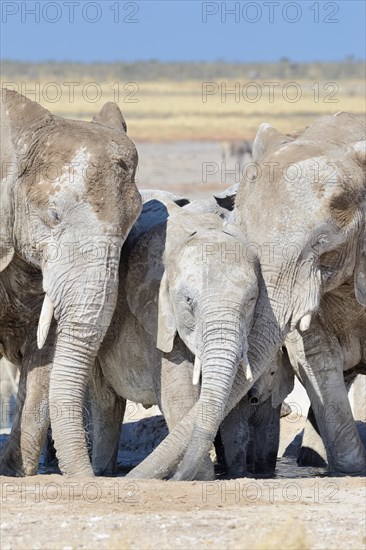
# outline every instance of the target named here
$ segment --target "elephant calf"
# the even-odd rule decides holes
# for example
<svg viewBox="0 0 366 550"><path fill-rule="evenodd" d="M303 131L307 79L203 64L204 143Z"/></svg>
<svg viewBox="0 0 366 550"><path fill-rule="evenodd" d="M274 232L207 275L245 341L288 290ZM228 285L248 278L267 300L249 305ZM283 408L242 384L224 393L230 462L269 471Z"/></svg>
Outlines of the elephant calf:
<svg viewBox="0 0 366 550"><path fill-rule="evenodd" d="M292 409L288 411L282 406L282 402L294 387L294 373L289 361L286 350L284 349L278 353L276 363L270 370L259 378L246 395L230 412L223 421L220 427L220 434L222 445L222 451L219 461L228 475L235 477L244 477L249 473L268 477L274 475L276 466L279 445L280 429L280 418L290 413Z"/></svg>

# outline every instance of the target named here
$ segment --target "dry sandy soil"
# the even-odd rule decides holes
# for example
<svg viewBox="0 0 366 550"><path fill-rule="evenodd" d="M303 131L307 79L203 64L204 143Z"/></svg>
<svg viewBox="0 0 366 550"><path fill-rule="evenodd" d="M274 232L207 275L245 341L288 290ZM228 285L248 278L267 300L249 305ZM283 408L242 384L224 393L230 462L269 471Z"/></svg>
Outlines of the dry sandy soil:
<svg viewBox="0 0 366 550"><path fill-rule="evenodd" d="M208 482L184 482L136 481L132 483L122 478L68 479L55 475L39 475L29 479L1 478L1 550L14 549L135 549L185 548L238 549L329 549L334 548L365 549L365 481L361 478L333 478L252 480L248 479Z"/></svg>
<svg viewBox="0 0 366 550"><path fill-rule="evenodd" d="M288 417L281 420L281 450L286 456L279 459L276 478L263 480L248 478L207 482L130 481L124 477L122 468L118 477L78 479L45 474L27 478L0 478L1 505L0 543L2 550L33 549L158 549L162 548L257 549L364 549L366 544L365 529L366 503L365 478L325 477L325 469L297 468L295 456L305 418ZM138 423L139 412L134 412L134 421L126 425L120 448L119 461L128 467L136 463L136 457L143 458L157 429L162 426L160 417L152 417Z"/></svg>

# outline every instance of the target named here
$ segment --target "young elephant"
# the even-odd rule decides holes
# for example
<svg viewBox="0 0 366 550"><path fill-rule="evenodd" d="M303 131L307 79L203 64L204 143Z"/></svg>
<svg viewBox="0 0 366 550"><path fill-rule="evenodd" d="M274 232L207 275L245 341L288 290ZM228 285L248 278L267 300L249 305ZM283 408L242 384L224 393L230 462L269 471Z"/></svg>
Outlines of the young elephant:
<svg viewBox="0 0 366 550"><path fill-rule="evenodd" d="M192 209L179 208L175 203L167 203L168 210L160 202L152 201L144 206L143 212L131 232L122 253L119 298L112 324L103 343L98 357L103 374L108 383L120 397L140 402L145 405L159 404L170 430L183 419L199 398L205 409L206 422L214 414L223 409L225 392L229 391L240 362L249 379L251 375L247 360L246 333L250 329L257 292L257 282L254 266L239 248L239 233L216 214L197 212ZM105 406L106 400L98 397L99 387L96 387L94 403L99 404L98 416L103 423L103 439L95 434L93 438L94 465L109 461L98 456L108 457L107 447L114 448L115 433L106 433L106 427L116 425L116 414ZM213 473L211 464L207 459L197 475L201 478L211 478ZM200 398L197 392L202 364L202 386ZM100 447L94 447L94 440L101 442Z"/></svg>
<svg viewBox="0 0 366 550"><path fill-rule="evenodd" d="M265 476L274 476L279 446L280 428L280 418L288 414L282 410L282 402L294 387L294 372L289 362L286 350L278 352L276 365L257 380L248 393L225 418L220 427L220 433L222 445L221 459L220 463L229 476L245 477L248 472Z"/></svg>

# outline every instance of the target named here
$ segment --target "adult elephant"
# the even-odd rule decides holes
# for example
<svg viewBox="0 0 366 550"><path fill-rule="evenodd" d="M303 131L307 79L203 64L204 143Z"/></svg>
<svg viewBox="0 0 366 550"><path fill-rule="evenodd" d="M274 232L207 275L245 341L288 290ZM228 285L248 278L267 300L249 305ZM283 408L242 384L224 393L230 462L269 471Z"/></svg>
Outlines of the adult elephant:
<svg viewBox="0 0 366 550"><path fill-rule="evenodd" d="M254 381L273 363L277 352L289 333L298 327L301 333L306 331L310 324L312 314L319 306L321 294L333 290L353 276L356 299L362 304L366 304L365 225L365 126L361 121L345 113L338 113L333 116L322 117L306 129L291 136L282 134L266 123L260 126L254 145L253 156L257 166L250 181L243 181L238 192L234 214L235 222L258 251L260 293L256 306L255 321L249 336L249 355ZM241 374L239 370L225 409L210 422L202 422L197 406L184 420L141 465L131 472L130 477L165 476L182 461L174 479L191 479L200 460L211 444L221 420L249 390L250 384ZM328 441L329 466L333 471L348 473L359 473L365 470L365 454L354 423L343 380L343 373L329 367L329 356L319 371L312 373L315 405L314 410L322 410L316 404L334 399L334 391L339 405L337 416L322 438Z"/></svg>
<svg viewBox="0 0 366 550"><path fill-rule="evenodd" d="M126 134L126 125L118 106L108 102L91 123L64 119L53 115L49 111L18 93L4 89L1 93L1 188L0 285L5 291L5 298L1 302L0 320L3 352L11 360L19 347L19 327L23 331L28 317L40 310L38 329L38 348L44 345L53 315L58 322L54 355L46 359L53 362L49 393L51 421L61 469L64 473L75 475L92 475L82 421L83 396L94 360L112 317L116 303L119 259L122 245L141 208L141 199L134 182L137 160L136 148ZM35 368L27 372L28 380L20 383L24 388L39 371ZM18 405L18 429L22 421L22 401ZM20 318L19 326L14 322L24 310L27 318ZM25 390L19 393L20 400L25 399Z"/></svg>

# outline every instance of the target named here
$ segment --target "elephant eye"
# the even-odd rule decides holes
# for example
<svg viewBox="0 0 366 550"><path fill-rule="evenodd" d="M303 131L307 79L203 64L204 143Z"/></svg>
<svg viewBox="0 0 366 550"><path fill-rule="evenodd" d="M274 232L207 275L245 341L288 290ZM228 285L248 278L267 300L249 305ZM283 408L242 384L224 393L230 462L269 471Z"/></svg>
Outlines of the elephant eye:
<svg viewBox="0 0 366 550"><path fill-rule="evenodd" d="M60 223L61 219L59 212L53 207L52 206L49 210L50 218L52 226L53 225Z"/></svg>
<svg viewBox="0 0 366 550"><path fill-rule="evenodd" d="M316 251L318 254L320 250L322 250L327 244L328 246L329 242L327 235L323 234L322 234L317 237L319 238L314 239L313 243L311 245L312 249Z"/></svg>

